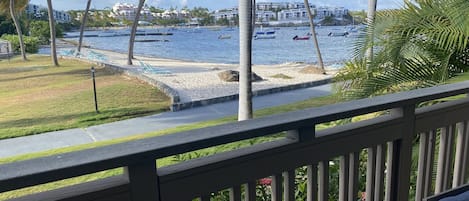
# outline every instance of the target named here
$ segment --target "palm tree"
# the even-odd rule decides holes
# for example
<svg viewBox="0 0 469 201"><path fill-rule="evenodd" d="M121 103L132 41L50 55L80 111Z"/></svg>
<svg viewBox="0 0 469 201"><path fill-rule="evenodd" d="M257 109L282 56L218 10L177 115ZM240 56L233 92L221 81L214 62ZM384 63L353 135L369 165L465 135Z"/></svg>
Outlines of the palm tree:
<svg viewBox="0 0 469 201"><path fill-rule="evenodd" d="M91 3L91 0L88 0L87 3L85 11L83 15L81 27L80 25L80 34L79 41L77 49L77 53L79 53L81 52L81 48L83 39L84 30L87 20L87 18Z"/></svg>
<svg viewBox="0 0 469 201"><path fill-rule="evenodd" d="M325 67L324 69L324 64L322 59L322 55L320 50L316 34L315 28L314 21L313 22L314 17L312 13L309 5L310 5L308 0L304 0L304 3L308 14L310 26L311 31L314 45L315 46L318 58L318 62L320 67L323 72L323 74L326 74Z"/></svg>
<svg viewBox="0 0 469 201"><path fill-rule="evenodd" d="M9 12L15 25L19 40L20 49L23 61L26 61L27 59L26 55L24 42L21 27L19 23L19 21L16 15L16 10L20 10L20 11L24 9L28 3L28 0L24 0L16 1L16 5L14 0L1 0L0 3L0 11L5 12Z"/></svg>
<svg viewBox="0 0 469 201"><path fill-rule="evenodd" d="M139 0L139 4L136 13L135 18L133 23L129 41L128 56L127 66L128 65L133 65L132 62L133 57L134 59L133 53L135 37L137 29L138 23L140 17L140 13L144 4L145 0Z"/></svg>
<svg viewBox="0 0 469 201"><path fill-rule="evenodd" d="M238 120L241 121L253 118L252 111L252 87L251 78L252 70L251 72L252 42L253 25L252 22L253 15L252 8L252 0L239 0L239 18L240 40L240 62L239 85L239 97L238 116Z"/></svg>
<svg viewBox="0 0 469 201"><path fill-rule="evenodd" d="M53 65L55 66L59 66L56 49L56 37L55 22L54 17L52 4L51 0L47 0L48 8L48 12L50 31L51 54Z"/></svg>
<svg viewBox="0 0 469 201"><path fill-rule="evenodd" d="M372 25L375 53L371 62L366 59L366 51L369 47L370 38L363 40L357 48L357 60L348 64L339 74L337 78L347 84L348 89L344 96L349 99L367 97L375 95L430 86L444 83L449 79L469 70L469 20L466 15L469 11L469 0L457 0L435 1L423 0L419 1L406 1L403 9L384 11L379 13L376 18L376 22Z"/></svg>
<svg viewBox="0 0 469 201"><path fill-rule="evenodd" d="M377 0L369 0L368 3L367 23L369 25L373 25L375 20L377 4ZM369 26L369 38L371 39L370 44L371 42L371 46L367 49L366 57L367 56L368 61L372 61L373 55L373 26Z"/></svg>

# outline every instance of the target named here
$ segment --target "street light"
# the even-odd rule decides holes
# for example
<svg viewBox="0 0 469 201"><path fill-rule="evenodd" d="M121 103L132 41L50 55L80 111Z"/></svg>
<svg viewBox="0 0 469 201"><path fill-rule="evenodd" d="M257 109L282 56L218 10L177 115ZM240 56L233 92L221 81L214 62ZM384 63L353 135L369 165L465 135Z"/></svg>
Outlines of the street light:
<svg viewBox="0 0 469 201"><path fill-rule="evenodd" d="M96 90L95 75L95 69L92 65L91 70L93 84L94 100L95 105L95 109L96 113L99 113L98 107L97 96Z"/></svg>

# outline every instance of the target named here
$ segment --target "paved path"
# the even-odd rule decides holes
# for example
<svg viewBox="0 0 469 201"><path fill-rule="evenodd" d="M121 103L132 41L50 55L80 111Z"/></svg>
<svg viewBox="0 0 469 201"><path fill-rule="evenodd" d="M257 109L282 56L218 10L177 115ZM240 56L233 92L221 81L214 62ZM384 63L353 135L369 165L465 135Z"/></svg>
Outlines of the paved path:
<svg viewBox="0 0 469 201"><path fill-rule="evenodd" d="M237 114L238 110L238 100L227 102L174 112L167 112L145 117L137 118L84 128L66 130L4 140L0 140L0 158L54 149L112 139L138 134L167 129L183 125L191 124ZM330 94L331 84L321 86L285 92L262 96L254 97L253 102L254 110L287 104L315 97L324 96Z"/></svg>

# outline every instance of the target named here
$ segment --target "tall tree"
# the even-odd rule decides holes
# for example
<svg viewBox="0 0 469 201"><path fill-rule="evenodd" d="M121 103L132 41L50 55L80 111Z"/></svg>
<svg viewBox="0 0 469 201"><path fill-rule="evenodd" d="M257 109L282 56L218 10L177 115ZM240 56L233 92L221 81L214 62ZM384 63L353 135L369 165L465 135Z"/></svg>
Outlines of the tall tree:
<svg viewBox="0 0 469 201"><path fill-rule="evenodd" d="M127 65L133 65L132 60L134 57L133 53L134 47L135 37L138 25L138 22L140 17L140 13L145 2L145 0L139 0L139 4L136 13L135 18L133 23L131 32L129 40L128 57Z"/></svg>
<svg viewBox="0 0 469 201"><path fill-rule="evenodd" d="M80 34L79 41L77 49L77 53L79 53L81 52L81 48L83 40L84 29L86 25L88 13L90 8L91 2L91 0L88 0L87 3L84 14L83 13L82 23L80 27Z"/></svg>
<svg viewBox="0 0 469 201"><path fill-rule="evenodd" d="M370 45L368 49L367 48L366 56L368 60L368 61L372 61L373 57L373 46L374 30L373 32L374 27L373 25L375 20L377 4L377 0L369 0L368 3L368 11L367 16L368 32L370 41Z"/></svg>
<svg viewBox="0 0 469 201"><path fill-rule="evenodd" d="M307 12L309 20L310 26L311 31L312 35L313 42L317 53L318 61L319 65L322 70L324 74L326 74L325 67L324 69L324 64L322 59L322 55L320 50L316 34L314 22L314 17L312 13L309 5L310 5L308 0L304 0L304 2Z"/></svg>
<svg viewBox="0 0 469 201"><path fill-rule="evenodd" d="M50 39L51 55L52 61L54 66L59 66L58 59L57 60L56 41L56 35L55 24L54 13L51 0L47 0L48 8L48 14L50 30Z"/></svg>
<svg viewBox="0 0 469 201"><path fill-rule="evenodd" d="M26 61L27 59L26 55L24 42L21 27L18 18L16 14L16 11L20 11L24 9L28 3L28 0L1 0L0 3L0 11L5 12L9 12L13 21L15 25L16 31L18 35L20 47L20 49L23 61Z"/></svg>
<svg viewBox="0 0 469 201"><path fill-rule="evenodd" d="M253 17L252 6L252 0L239 0L239 9L240 49L240 55L239 78L239 91L238 120L241 121L253 118L252 111L252 86L251 79L252 73L251 69L252 57L252 40L253 26L252 21Z"/></svg>

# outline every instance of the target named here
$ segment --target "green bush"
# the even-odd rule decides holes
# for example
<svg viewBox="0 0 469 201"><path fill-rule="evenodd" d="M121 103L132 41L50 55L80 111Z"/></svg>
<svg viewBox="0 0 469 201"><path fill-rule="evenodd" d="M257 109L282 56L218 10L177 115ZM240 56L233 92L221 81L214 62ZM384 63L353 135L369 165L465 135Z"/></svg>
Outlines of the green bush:
<svg viewBox="0 0 469 201"><path fill-rule="evenodd" d="M39 48L39 42L38 38L34 37L27 36L23 36L23 39L25 47L25 51L28 53L37 53ZM5 34L0 38L9 41L12 45L13 51L17 53L21 52L20 50L20 46L19 42L18 35Z"/></svg>
<svg viewBox="0 0 469 201"><path fill-rule="evenodd" d="M40 44L46 45L49 44L50 34L49 22L45 21L32 21L30 24L30 35L39 39ZM62 37L63 35L63 31L62 26L58 25L56 27L56 36L58 37Z"/></svg>

